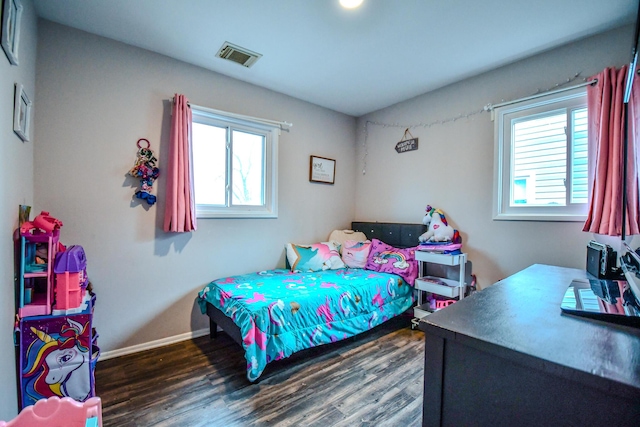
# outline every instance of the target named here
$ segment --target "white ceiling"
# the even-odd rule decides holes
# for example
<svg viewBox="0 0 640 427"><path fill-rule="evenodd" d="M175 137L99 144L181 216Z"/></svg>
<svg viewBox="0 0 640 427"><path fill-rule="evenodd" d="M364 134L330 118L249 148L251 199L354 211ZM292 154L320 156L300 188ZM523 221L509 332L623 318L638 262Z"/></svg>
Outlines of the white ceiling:
<svg viewBox="0 0 640 427"><path fill-rule="evenodd" d="M39 17L156 52L347 114L359 116L562 44L635 21L639 0L366 0L358 10L345 10L332 0L33 0ZM250 68L214 57L225 40L264 55Z"/></svg>

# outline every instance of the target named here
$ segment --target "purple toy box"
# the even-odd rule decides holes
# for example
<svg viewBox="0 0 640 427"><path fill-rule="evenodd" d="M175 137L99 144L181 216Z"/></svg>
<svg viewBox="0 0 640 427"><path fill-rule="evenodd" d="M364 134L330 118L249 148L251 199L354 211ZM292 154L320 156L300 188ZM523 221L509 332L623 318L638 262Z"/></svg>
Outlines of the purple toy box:
<svg viewBox="0 0 640 427"><path fill-rule="evenodd" d="M84 296L88 280L86 270L87 264L84 249L78 245L68 247L65 251L57 253L54 266L55 280L55 297L54 310L67 310L76 308L80 306Z"/></svg>
<svg viewBox="0 0 640 427"><path fill-rule="evenodd" d="M19 327L20 335L20 377L21 389L20 398L21 408L34 404L40 399L56 396L63 397L70 397L78 401L83 401L95 395L93 373L99 353L94 333L91 326L92 320L91 307L84 313L71 316L39 316L21 319Z"/></svg>

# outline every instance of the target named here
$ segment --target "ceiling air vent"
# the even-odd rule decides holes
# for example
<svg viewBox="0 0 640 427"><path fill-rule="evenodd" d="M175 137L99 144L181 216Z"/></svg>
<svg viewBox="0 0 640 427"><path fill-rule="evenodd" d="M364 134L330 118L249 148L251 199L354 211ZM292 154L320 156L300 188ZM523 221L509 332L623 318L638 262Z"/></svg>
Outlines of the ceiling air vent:
<svg viewBox="0 0 640 427"><path fill-rule="evenodd" d="M232 61L246 67L251 67L262 55L249 50L230 43L226 41L215 56Z"/></svg>

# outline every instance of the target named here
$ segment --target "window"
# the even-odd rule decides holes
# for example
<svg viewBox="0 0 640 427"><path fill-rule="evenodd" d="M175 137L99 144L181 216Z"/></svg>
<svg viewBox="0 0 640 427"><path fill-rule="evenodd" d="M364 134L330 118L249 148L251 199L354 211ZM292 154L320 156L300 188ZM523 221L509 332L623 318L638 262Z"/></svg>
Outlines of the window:
<svg viewBox="0 0 640 427"><path fill-rule="evenodd" d="M587 109L586 91L584 87L495 108L494 113L495 122L496 148L494 198L494 220L533 220L582 221L586 219L588 192L588 178Z"/></svg>
<svg viewBox="0 0 640 427"><path fill-rule="evenodd" d="M192 106L193 121L192 125L192 147L194 182L194 193L197 217L202 218L273 218L277 217L277 147L279 130L278 126L255 119L200 107Z"/></svg>

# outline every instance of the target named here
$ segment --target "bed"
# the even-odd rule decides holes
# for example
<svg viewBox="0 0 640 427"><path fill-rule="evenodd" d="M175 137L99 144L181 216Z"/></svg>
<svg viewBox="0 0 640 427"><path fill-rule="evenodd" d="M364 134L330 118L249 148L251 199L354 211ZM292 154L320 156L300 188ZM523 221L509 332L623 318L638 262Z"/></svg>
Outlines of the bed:
<svg viewBox="0 0 640 427"><path fill-rule="evenodd" d="M218 326L244 348L247 365L247 379L253 382L259 378L268 363L285 358L301 350L342 340L368 330L406 311L413 306L414 296L412 284L399 274L362 268L338 268L311 272L299 272L288 269L276 269L217 279L205 286L198 295L198 302L203 313L209 315L211 337L216 338ZM379 245L370 248L385 248L384 243L398 250L383 252L395 258L389 258L393 263L400 254L415 264L415 260L409 259L410 249L418 244L418 236L427 230L422 224L352 222L352 229L364 233L368 239Z"/></svg>

